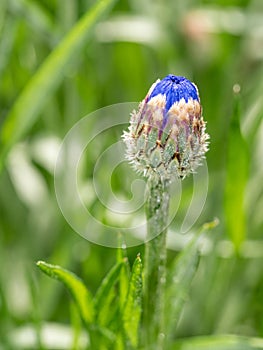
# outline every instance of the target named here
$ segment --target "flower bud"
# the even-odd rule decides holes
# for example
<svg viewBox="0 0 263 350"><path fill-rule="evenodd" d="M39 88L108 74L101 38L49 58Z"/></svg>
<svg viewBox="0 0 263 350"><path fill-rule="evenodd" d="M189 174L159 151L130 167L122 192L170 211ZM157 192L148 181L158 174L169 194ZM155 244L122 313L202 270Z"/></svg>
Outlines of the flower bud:
<svg viewBox="0 0 263 350"><path fill-rule="evenodd" d="M201 161L208 149L208 145L207 140L209 136L205 131L205 122L203 121L201 105L197 87L185 77L175 76L170 74L163 79L156 81L152 86L144 99L139 105L138 111L132 112L128 131L124 131L123 138L127 148L126 156L136 171L147 177L157 176L164 180L172 180L176 178L183 178L194 171L200 165Z"/></svg>

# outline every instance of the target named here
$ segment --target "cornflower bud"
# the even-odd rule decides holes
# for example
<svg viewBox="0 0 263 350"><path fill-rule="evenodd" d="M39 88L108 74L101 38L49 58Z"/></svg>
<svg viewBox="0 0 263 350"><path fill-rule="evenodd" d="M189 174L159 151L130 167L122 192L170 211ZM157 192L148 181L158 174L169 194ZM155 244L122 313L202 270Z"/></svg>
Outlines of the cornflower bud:
<svg viewBox="0 0 263 350"><path fill-rule="evenodd" d="M139 105L138 111L133 111L131 114L130 124L128 130L124 132L123 137L126 147L126 157L130 162L135 170L147 177L157 176L163 180L172 180L176 178L183 178L194 171L200 165L201 161L208 149L208 141L209 136L205 131L205 123L202 116L202 111L197 86L184 77L170 74L163 79L156 81L151 87L145 98Z"/></svg>

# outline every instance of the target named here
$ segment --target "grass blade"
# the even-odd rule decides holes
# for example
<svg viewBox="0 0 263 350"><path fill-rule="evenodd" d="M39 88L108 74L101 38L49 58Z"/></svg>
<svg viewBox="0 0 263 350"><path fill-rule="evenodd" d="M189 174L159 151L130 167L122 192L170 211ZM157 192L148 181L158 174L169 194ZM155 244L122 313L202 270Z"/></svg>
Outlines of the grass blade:
<svg viewBox="0 0 263 350"><path fill-rule="evenodd" d="M74 58L78 57L80 50L86 45L86 40L95 24L104 13L113 5L116 0L99 0L95 6L89 10L87 14L79 20L58 46L54 49L37 71L16 101L3 124L0 136L1 151L0 156L0 165L2 165L6 154L13 144L23 137L36 120L44 106L46 101L54 92L62 80L68 65Z"/></svg>
<svg viewBox="0 0 263 350"><path fill-rule="evenodd" d="M138 333L141 316L142 308L142 265L141 260L139 254L134 262L131 274L127 299L123 312L123 319L125 332L131 344L134 348L138 348Z"/></svg>
<svg viewBox="0 0 263 350"><path fill-rule="evenodd" d="M244 209L244 195L247 182L248 174L249 158L248 147L241 133L240 126L240 101L239 96L236 96L235 106L233 116L231 120L228 141L226 172L225 201L225 210L227 231L234 244L237 252L246 235L246 221Z"/></svg>
<svg viewBox="0 0 263 350"><path fill-rule="evenodd" d="M117 250L117 262L124 262L124 264L123 268L120 273L119 288L119 300L120 308L122 309L126 301L129 287L129 281L131 270L130 272L130 267L129 262L127 256L127 252L126 247L124 243L122 243L122 244Z"/></svg>
<svg viewBox="0 0 263 350"><path fill-rule="evenodd" d="M42 261L38 261L37 265L40 269L42 271L50 277L58 280L64 284L69 291L76 303L78 307L81 316L84 322L88 324L92 323L94 319L94 307L91 294L88 290L84 284L75 274L56 265L52 265Z"/></svg>
<svg viewBox="0 0 263 350"><path fill-rule="evenodd" d="M110 318L114 315L114 311L112 305L112 303L116 295L116 291L114 287L119 280L121 271L123 267L124 263L120 262L113 266L113 267L106 276L103 280L98 290L94 299L94 303L96 312L96 317L99 325L106 326ZM117 307L117 302L115 306Z"/></svg>
<svg viewBox="0 0 263 350"><path fill-rule="evenodd" d="M188 296L191 284L196 272L198 265L199 260L199 256L198 243L201 236L204 232L218 225L216 220L212 222L205 224L202 228L193 238L186 247L177 257L171 267L169 275L167 277L166 312L165 311L166 318L166 322L167 338L170 339L173 337L176 326L183 308L185 302Z"/></svg>
<svg viewBox="0 0 263 350"><path fill-rule="evenodd" d="M260 338L254 338L246 337L231 335L222 335L218 336L203 336L190 338L176 342L168 349L175 350L233 350L258 350L263 349L263 340Z"/></svg>

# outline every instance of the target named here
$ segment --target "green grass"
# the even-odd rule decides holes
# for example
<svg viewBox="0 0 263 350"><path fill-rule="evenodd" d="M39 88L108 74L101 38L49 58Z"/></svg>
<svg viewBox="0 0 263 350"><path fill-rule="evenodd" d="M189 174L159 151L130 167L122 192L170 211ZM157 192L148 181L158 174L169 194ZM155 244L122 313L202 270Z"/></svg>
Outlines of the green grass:
<svg viewBox="0 0 263 350"><path fill-rule="evenodd" d="M122 252L92 244L76 234L61 215L55 196L53 168L59 144L72 126L85 115L104 106L122 102L140 101L154 81L170 73L186 76L198 85L208 132L211 137L207 160L209 175L209 187L205 207L190 232L195 234L203 224L217 217L220 224L201 240L202 254L197 256L185 249L189 234L182 235L178 233L191 199L192 191L191 178L185 180L178 212L169 229L174 238L168 253L168 278L170 287L167 291L167 328L172 349L229 349L246 350L262 348L263 326L263 244L262 233L263 189L262 98L263 88L262 43L263 4L259 1L246 0L186 1L72 1L57 1L1 0L0 29L1 34L0 51L0 137L1 141L0 212L0 349L52 349L50 342L51 331L60 326L51 342L60 343L75 331L66 348L73 349L85 348L89 342L84 327L90 327L90 341L97 343L101 339L100 349L105 349L113 342L118 350L123 348L122 338L130 348L137 348L141 335L139 331L141 270L144 263L144 245L127 249L127 256ZM95 216L106 224L112 224L116 217L109 214L92 190L92 174L100 149L121 137L115 129L113 134L106 134L89 148L80 175L86 182L84 197ZM35 262L40 260L60 266L80 276L82 281L73 279L69 289L75 301L84 314L78 315L78 309L70 306L70 297L63 285L44 276L36 267ZM114 171L111 182L115 195L131 198L130 180L135 178L128 166L120 166ZM22 340L27 329L38 334L36 343L30 345L28 340ZM106 171L99 177L104 186L110 179ZM55 275L59 279L66 270L57 267ZM233 91L234 84L239 84L241 89L237 97ZM76 289L90 296L77 299ZM123 115L123 123L128 123L129 115ZM172 282L174 275L178 276L174 286ZM186 261L181 268L177 261Z"/></svg>

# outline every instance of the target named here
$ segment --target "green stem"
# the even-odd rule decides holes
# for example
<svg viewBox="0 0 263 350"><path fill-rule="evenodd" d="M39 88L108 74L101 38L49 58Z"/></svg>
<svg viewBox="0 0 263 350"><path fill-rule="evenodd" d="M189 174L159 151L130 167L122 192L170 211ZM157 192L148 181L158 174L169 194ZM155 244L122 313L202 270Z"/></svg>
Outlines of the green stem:
<svg viewBox="0 0 263 350"><path fill-rule="evenodd" d="M145 254L145 273L144 306L144 321L145 337L144 341L147 349L152 349L159 350L163 349L164 331L163 327L164 321L164 290L166 279L166 236L168 219L169 201L169 195L167 185L160 179L150 179L148 182L146 209L147 223L147 238L150 240L146 243Z"/></svg>

